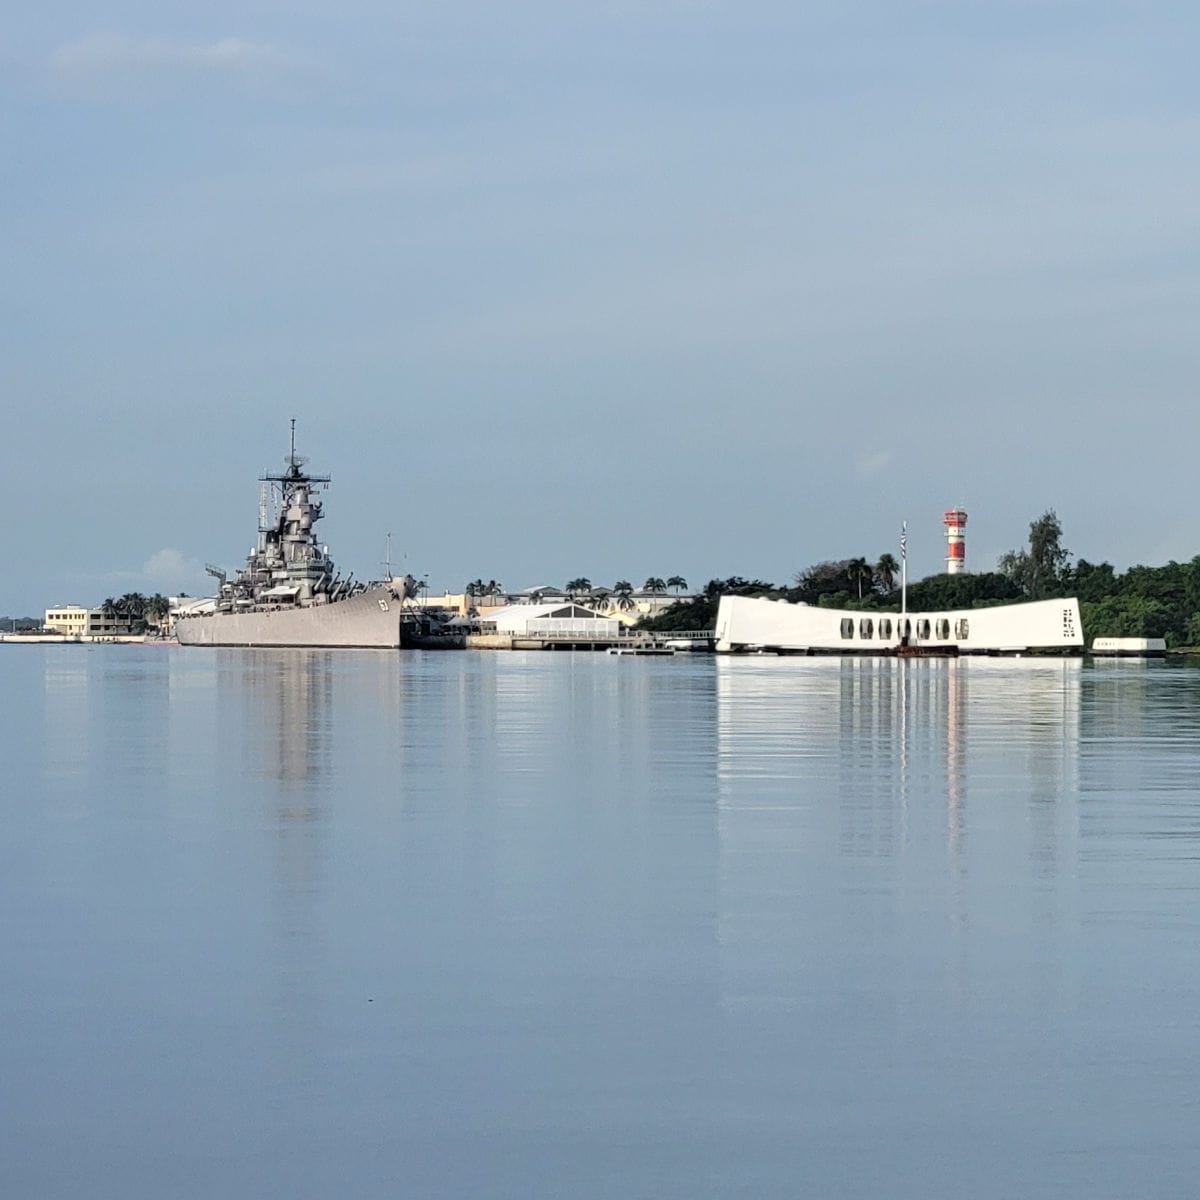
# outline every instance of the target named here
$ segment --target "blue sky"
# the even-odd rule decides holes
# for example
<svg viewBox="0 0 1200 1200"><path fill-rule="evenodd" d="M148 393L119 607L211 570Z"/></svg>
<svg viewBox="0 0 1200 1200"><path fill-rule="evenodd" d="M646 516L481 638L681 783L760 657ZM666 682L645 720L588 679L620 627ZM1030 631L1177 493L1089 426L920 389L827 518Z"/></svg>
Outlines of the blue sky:
<svg viewBox="0 0 1200 1200"><path fill-rule="evenodd" d="M234 565L254 540L258 472L279 462L295 415L302 450L334 478L321 533L344 568L371 575L390 529L397 557L439 590L481 575L509 585L683 574L695 584L730 572L783 580L820 558L893 553L904 517L916 576L940 568L942 509L968 508L968 565L988 569L1051 506L1074 553L1126 565L1200 553L1193 515L1192 411L1200 354L1200 92L1193 60L1200 19L1192 5L1131 3L515 3L217 3L29 6L0 33L0 193L4 419L0 466L7 550L0 611L25 613L129 590L201 590L203 561Z"/></svg>

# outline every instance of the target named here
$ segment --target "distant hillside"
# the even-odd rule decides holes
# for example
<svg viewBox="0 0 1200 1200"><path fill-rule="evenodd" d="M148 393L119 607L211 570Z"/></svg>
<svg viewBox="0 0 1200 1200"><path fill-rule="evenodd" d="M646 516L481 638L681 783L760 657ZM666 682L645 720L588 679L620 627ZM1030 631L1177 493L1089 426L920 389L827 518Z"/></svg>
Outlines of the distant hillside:
<svg viewBox="0 0 1200 1200"><path fill-rule="evenodd" d="M2 616L0 620L0 632L28 630L36 630L42 627L42 618L27 617L18 617Z"/></svg>

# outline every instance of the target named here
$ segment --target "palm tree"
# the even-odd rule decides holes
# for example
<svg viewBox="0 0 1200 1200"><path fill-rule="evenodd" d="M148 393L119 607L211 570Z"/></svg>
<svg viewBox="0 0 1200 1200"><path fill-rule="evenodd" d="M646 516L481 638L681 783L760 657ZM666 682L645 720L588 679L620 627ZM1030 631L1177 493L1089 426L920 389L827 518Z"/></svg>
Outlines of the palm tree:
<svg viewBox="0 0 1200 1200"><path fill-rule="evenodd" d="M117 614L122 619L126 629L133 630L140 626L144 630L145 624L146 599L141 593L125 593L115 603Z"/></svg>
<svg viewBox="0 0 1200 1200"><path fill-rule="evenodd" d="M889 593L894 590L896 574L899 570L899 564L892 554L886 553L880 557L875 567L875 575L880 587L884 592Z"/></svg>
<svg viewBox="0 0 1200 1200"><path fill-rule="evenodd" d="M565 590L574 597L578 593L588 592L591 588L591 581L585 577L579 577L567 582Z"/></svg>
<svg viewBox="0 0 1200 1200"><path fill-rule="evenodd" d="M145 614L156 624L160 624L163 618L168 614L170 605L168 599L161 594L155 593L145 601Z"/></svg>
<svg viewBox="0 0 1200 1200"><path fill-rule="evenodd" d="M634 588L630 581L622 579L617 581L613 586L612 593L617 607L622 610L627 610L633 607L632 595Z"/></svg>
<svg viewBox="0 0 1200 1200"><path fill-rule="evenodd" d="M685 578L679 575L672 575L666 582L666 586L675 590L677 595L688 586Z"/></svg>
<svg viewBox="0 0 1200 1200"><path fill-rule="evenodd" d="M146 601L145 597L138 592L123 594L118 603L118 607L122 614L131 620L140 618L144 615Z"/></svg>
<svg viewBox="0 0 1200 1200"><path fill-rule="evenodd" d="M503 590L500 584L492 578L485 586L484 595L489 598L497 598L501 595Z"/></svg>
<svg viewBox="0 0 1200 1200"><path fill-rule="evenodd" d="M663 579L656 577L649 577L643 585L643 591L649 593L660 593L665 592L667 586Z"/></svg>
<svg viewBox="0 0 1200 1200"><path fill-rule="evenodd" d="M856 558L850 560L847 566L847 573L852 584L856 586L858 599L862 600L864 580L869 586L873 581L874 577L873 570L864 558Z"/></svg>

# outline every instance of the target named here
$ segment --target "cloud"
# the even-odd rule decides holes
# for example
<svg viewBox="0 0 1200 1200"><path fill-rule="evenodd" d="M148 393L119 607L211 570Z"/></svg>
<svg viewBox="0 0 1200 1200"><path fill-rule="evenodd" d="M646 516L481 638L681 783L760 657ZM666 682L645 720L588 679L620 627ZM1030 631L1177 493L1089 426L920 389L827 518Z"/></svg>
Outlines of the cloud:
<svg viewBox="0 0 1200 1200"><path fill-rule="evenodd" d="M866 478L874 476L885 470L893 460L893 451L868 451L860 456L856 464L856 470L859 477Z"/></svg>
<svg viewBox="0 0 1200 1200"><path fill-rule="evenodd" d="M103 589L113 595L127 591L174 594L204 586L206 573L203 563L186 556L176 548L168 547L154 551L139 568L124 568L75 576L75 582Z"/></svg>
<svg viewBox="0 0 1200 1200"><path fill-rule="evenodd" d="M251 42L237 37L227 37L211 42L186 42L170 39L104 33L91 35L58 47L51 56L51 67L59 80L79 84L95 84L103 81L178 77L186 75L250 79L263 79L289 73L300 64L296 57L268 44Z"/></svg>
<svg viewBox="0 0 1200 1200"><path fill-rule="evenodd" d="M204 566L196 560L188 558L175 548L163 548L153 553L142 566L140 572L141 577L159 591L176 592L182 588L193 586L204 577Z"/></svg>

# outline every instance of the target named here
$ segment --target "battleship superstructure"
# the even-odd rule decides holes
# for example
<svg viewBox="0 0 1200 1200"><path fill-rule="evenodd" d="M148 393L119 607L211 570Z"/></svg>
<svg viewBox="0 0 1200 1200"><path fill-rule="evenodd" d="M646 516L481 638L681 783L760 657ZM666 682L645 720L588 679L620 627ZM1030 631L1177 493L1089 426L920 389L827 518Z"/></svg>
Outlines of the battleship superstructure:
<svg viewBox="0 0 1200 1200"><path fill-rule="evenodd" d="M258 540L243 566L230 578L222 569L207 568L220 584L211 612L180 615L174 629L181 645L399 648L402 603L413 591L412 577L388 578L378 582L360 583L338 574L327 548L318 544L313 527L323 514L322 501L313 494L330 482L330 476L310 474L304 470L305 459L295 453L295 420L292 421L291 449L283 473L263 473ZM279 501L275 519L268 516L268 487Z"/></svg>

